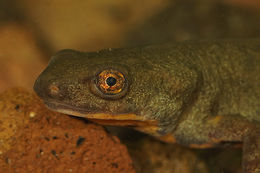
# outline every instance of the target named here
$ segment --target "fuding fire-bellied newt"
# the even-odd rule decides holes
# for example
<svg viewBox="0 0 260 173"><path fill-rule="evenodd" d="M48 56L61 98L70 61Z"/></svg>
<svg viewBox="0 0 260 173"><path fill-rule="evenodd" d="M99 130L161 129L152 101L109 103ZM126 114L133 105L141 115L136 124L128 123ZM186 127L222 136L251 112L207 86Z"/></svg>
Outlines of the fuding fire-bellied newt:
<svg viewBox="0 0 260 173"><path fill-rule="evenodd" d="M253 39L250 40L191 41L128 48L110 49L86 53L68 49L60 51L53 56L48 66L35 82L34 89L38 95L50 109L67 114L87 118L95 122L107 125L131 126L138 130L147 133L167 142L176 142L186 146L203 148L216 146L224 142L241 142L243 146L243 173L260 173L260 40Z"/></svg>

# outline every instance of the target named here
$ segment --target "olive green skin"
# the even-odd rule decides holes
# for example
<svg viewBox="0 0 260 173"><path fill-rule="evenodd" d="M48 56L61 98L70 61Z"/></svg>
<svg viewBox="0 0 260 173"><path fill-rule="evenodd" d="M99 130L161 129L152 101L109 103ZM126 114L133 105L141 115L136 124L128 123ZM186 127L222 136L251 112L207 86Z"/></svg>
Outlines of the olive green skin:
<svg viewBox="0 0 260 173"><path fill-rule="evenodd" d="M247 152L244 157L244 172L253 172L260 167L260 160L256 168L251 165L249 157L253 154L255 158L260 159L260 84L260 40L230 40L208 41L189 41L178 43L170 43L162 45L156 45L131 48L111 49L87 53L71 50L62 50L53 56L48 66L35 82L34 89L49 107L54 110L65 109L84 114L93 113L106 113L114 115L128 113L133 113L148 120L156 120L158 124L158 135L171 134L177 142L186 145L202 145L206 143L211 144L228 141L238 141L246 143L254 138L258 147L252 149L244 148ZM115 69L125 74L127 85L125 94L119 97L115 96L108 98L102 93L97 94L92 92L91 88L98 73L105 69ZM49 91L50 84L59 87L59 92L54 94Z"/></svg>

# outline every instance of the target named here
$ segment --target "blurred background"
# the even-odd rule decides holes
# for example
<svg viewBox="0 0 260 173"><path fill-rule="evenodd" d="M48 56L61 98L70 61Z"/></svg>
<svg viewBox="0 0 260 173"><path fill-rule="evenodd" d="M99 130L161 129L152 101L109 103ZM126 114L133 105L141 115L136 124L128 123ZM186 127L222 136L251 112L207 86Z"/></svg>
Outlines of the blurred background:
<svg viewBox="0 0 260 173"><path fill-rule="evenodd" d="M100 49L142 45L147 44L175 41L206 39L245 38L260 38L260 0L142 0L72 0L11 0L0 0L0 92L8 88L20 86L28 89L32 89L33 84L38 75L46 66L48 61L55 52L61 49L69 48L84 51L95 51ZM237 172L241 170L239 166L241 161L241 150L235 150L230 151L218 149L212 149L210 150L198 151L199 155L208 162L208 167L212 167L210 172L219 173L221 170L227 172ZM129 147L129 152L135 158L134 162L144 162L144 157L149 157L154 158L155 162L162 157L169 160L168 150L162 153L162 148L166 149L165 145L160 144L160 147L149 142L141 154L135 151L135 147ZM139 173L151 169L151 164L142 163ZM172 168L172 162L162 162L169 164ZM166 166L164 170L171 170ZM181 152L179 155L186 155ZM190 158L187 163L191 162Z"/></svg>
<svg viewBox="0 0 260 173"><path fill-rule="evenodd" d="M260 0L148 0L84 0L40 0L36 1L30 0L0 0L0 92L10 87L19 86L25 87L31 89L34 81L38 75L46 65L52 54L61 49L67 48L76 49L83 51L93 51L105 48L111 48L172 41L178 41L194 39L237 38L254 38L260 36Z"/></svg>

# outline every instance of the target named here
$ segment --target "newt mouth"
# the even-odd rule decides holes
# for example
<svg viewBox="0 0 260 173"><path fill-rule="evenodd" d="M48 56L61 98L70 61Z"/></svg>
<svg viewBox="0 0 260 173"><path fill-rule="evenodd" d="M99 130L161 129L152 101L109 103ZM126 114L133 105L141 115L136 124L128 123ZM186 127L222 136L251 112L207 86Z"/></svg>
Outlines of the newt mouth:
<svg viewBox="0 0 260 173"><path fill-rule="evenodd" d="M155 128L155 126L157 130L157 121L153 120L147 120L141 117L134 114L115 114L115 115L104 113L86 113L86 114L78 112L72 110L64 109L56 109L57 112L60 112L66 114L89 119L91 121L104 125L123 126L143 127L148 127Z"/></svg>
<svg viewBox="0 0 260 173"><path fill-rule="evenodd" d="M66 104L57 102L50 102L50 100L47 100L49 101L44 103L48 108L54 111L73 116L85 118L95 123L102 125L121 126L125 126L132 127L137 130L142 132L153 136L164 142L174 143L176 142L172 134L167 134L163 136L159 133L159 122L155 120L152 120L144 118L144 116L137 115L133 113L123 114L98 113L99 112L91 113L91 112L81 108L76 108Z"/></svg>
<svg viewBox="0 0 260 173"><path fill-rule="evenodd" d="M50 109L56 112L60 112L61 113L78 117L86 118L91 121L102 125L121 126L128 126L133 127L138 130L147 133L157 136L158 125L158 121L154 120L150 120L143 117L144 116L139 116L133 113L117 114L104 113L98 112L92 113L84 109L76 108L66 104L55 102L51 102L48 100L49 101L44 104Z"/></svg>

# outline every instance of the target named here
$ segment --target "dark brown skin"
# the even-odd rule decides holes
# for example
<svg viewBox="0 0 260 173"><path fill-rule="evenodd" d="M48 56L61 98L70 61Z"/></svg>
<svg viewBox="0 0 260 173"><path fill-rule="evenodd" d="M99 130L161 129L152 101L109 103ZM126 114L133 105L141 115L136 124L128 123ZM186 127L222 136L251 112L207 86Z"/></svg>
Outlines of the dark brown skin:
<svg viewBox="0 0 260 173"><path fill-rule="evenodd" d="M84 53L72 50L63 50L54 55L48 66L35 82L34 90L44 101L47 106L52 110L68 114L87 118L99 123L104 124L130 126L168 142L177 142L183 145L202 148L215 146L223 142L243 142L243 172L248 173L260 172L260 66L260 40L239 40L227 41L221 40L219 41L191 41L133 48L105 50L97 52Z"/></svg>

